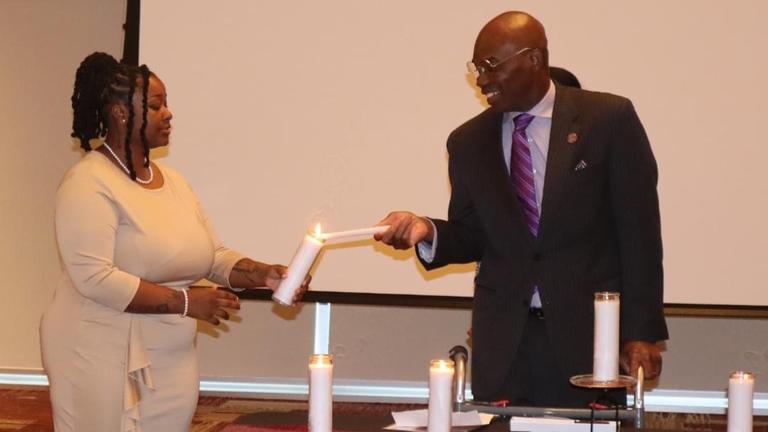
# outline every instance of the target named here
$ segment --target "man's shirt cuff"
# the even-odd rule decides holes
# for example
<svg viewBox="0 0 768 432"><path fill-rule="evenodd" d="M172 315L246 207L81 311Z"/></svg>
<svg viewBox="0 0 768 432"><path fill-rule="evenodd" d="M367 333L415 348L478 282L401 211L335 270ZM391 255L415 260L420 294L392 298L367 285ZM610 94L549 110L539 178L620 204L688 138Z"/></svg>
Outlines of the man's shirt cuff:
<svg viewBox="0 0 768 432"><path fill-rule="evenodd" d="M417 243L417 252L420 258L427 263L432 263L435 257L438 240L437 229L435 225L430 218L426 218L432 226L434 233L432 242L424 241Z"/></svg>

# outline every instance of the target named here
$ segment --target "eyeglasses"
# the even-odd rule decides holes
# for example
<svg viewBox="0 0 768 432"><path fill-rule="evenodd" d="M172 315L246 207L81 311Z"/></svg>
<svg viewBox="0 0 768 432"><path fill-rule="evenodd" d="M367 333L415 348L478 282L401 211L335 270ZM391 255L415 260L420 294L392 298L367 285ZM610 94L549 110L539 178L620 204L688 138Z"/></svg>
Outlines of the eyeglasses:
<svg viewBox="0 0 768 432"><path fill-rule="evenodd" d="M496 68L497 68L505 62L525 52L534 48L530 47L526 47L517 51L513 54L503 59L499 60L493 57L479 61L477 65L472 61L467 62L467 70L477 78L482 74L494 72Z"/></svg>

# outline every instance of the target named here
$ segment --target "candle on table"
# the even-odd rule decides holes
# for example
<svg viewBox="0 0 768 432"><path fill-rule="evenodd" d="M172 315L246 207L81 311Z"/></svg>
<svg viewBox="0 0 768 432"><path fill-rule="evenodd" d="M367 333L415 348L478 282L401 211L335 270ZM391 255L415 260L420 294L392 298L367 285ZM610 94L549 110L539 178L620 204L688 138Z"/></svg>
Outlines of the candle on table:
<svg viewBox="0 0 768 432"><path fill-rule="evenodd" d="M324 244L324 240L319 237L320 228L318 224L314 233L309 233L305 235L303 240L288 267L286 278L281 281L280 285L273 294L272 299L281 304L289 306L293 304L293 299L297 290L301 285L316 259Z"/></svg>
<svg viewBox="0 0 768 432"><path fill-rule="evenodd" d="M310 432L332 432L332 391L333 371L332 356L325 354L315 354L310 357L309 366L310 381L309 386L309 409L308 428Z"/></svg>
<svg viewBox="0 0 768 432"><path fill-rule="evenodd" d="M429 372L429 392L428 415L428 432L448 432L451 428L451 420L452 402L451 398L454 372L454 362L450 360L441 360L431 360Z"/></svg>
<svg viewBox="0 0 768 432"><path fill-rule="evenodd" d="M341 240L339 239L349 240L350 238L359 237L371 236L378 233L382 233L388 230L390 225L382 225L373 227L357 229L335 232L318 234L318 238L326 241Z"/></svg>
<svg viewBox="0 0 768 432"><path fill-rule="evenodd" d="M618 379L619 355L619 326L620 306L619 293L611 292L597 292L594 299L594 336L593 359L593 378L598 381L612 381Z"/></svg>
<svg viewBox="0 0 768 432"><path fill-rule="evenodd" d="M737 371L730 374L728 390L727 427L727 432L752 432L753 428L753 401L754 379L753 374L749 372Z"/></svg>

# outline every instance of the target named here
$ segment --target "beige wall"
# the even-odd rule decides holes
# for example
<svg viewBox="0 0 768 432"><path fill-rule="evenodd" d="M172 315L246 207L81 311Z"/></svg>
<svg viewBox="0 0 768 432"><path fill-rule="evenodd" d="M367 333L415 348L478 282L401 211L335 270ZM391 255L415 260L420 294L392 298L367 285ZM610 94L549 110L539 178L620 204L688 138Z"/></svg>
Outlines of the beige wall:
<svg viewBox="0 0 768 432"><path fill-rule="evenodd" d="M71 118L69 103L75 67L88 52L101 49L119 57L124 1L82 0L3 0L0 4L0 222L0 271L4 284L0 312L0 369L40 369L37 324L60 274L53 239L52 206L55 189L65 170L80 156L69 141ZM469 311L363 306L332 306L331 347L336 356L337 376L344 379L422 381L426 362L456 344L465 343L465 331L469 324ZM218 330L204 328L199 337L202 374L207 377L260 378L304 378L306 361L312 347L314 307L308 304L291 313L265 302L248 302L240 313L239 319ZM758 372L757 390L768 391L768 324L767 320L673 318L669 320L671 334L661 388L721 390L728 370L744 368Z"/></svg>
<svg viewBox="0 0 768 432"><path fill-rule="evenodd" d="M60 274L53 235L53 199L56 188L63 173L80 156L71 143L71 111L69 105L76 67L87 54L98 49L119 57L122 50L122 23L124 19L125 0L81 0L69 1L47 0L5 0L0 3L0 168L0 274L4 283L2 300L0 304L0 368L36 368L40 366L37 324Z"/></svg>

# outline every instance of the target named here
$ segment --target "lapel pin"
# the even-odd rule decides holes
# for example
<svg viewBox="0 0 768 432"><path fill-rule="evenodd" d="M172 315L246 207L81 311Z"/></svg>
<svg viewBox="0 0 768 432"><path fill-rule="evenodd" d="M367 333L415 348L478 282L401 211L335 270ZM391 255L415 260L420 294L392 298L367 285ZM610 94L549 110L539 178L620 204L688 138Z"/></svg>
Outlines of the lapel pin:
<svg viewBox="0 0 768 432"><path fill-rule="evenodd" d="M567 141L569 144L573 144L577 142L578 140L578 134L575 132L570 132L567 137Z"/></svg>

